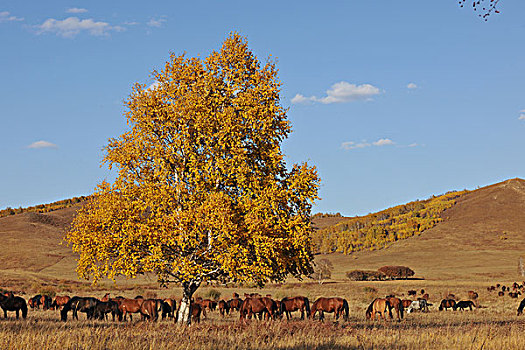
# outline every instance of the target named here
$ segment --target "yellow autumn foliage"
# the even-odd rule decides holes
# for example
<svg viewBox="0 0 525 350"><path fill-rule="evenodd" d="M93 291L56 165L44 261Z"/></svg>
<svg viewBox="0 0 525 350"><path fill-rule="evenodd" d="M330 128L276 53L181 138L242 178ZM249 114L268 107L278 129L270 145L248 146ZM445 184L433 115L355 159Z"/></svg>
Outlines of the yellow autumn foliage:
<svg viewBox="0 0 525 350"><path fill-rule="evenodd" d="M347 254L362 250L372 250L384 248L393 242L411 237L433 227L442 220L442 213L453 206L458 198L470 191L460 191L450 192L440 196L434 196L426 200L412 202L387 209L380 212L361 217L348 218L339 222L335 225L315 231L312 235L312 240L315 253L322 253L340 252Z"/></svg>
<svg viewBox="0 0 525 350"><path fill-rule="evenodd" d="M77 271L81 277L97 280L104 277L112 279L118 275L131 277L150 272L155 273L161 283L175 282L196 289L203 281L218 280L255 283L261 285L270 280L282 280L289 274L299 277L310 274L312 258L310 212L312 203L317 197L319 181L315 168L304 163L287 169L280 146L291 130L286 111L280 104L280 86L275 65L270 58L263 66L248 48L246 40L234 32L224 42L221 49L204 59L172 54L162 70L153 72L154 85L135 84L127 102L126 116L130 130L109 142L105 149L104 163L119 171L115 182L99 184L92 201L80 211L66 237L73 250L80 254Z"/></svg>

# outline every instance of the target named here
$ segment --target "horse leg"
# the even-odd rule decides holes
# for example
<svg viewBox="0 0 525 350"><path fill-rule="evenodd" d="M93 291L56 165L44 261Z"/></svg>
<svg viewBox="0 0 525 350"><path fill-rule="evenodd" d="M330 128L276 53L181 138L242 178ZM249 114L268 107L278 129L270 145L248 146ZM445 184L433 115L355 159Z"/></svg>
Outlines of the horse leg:
<svg viewBox="0 0 525 350"><path fill-rule="evenodd" d="M320 311L320 316L319 317L320 321L324 321L324 311Z"/></svg>

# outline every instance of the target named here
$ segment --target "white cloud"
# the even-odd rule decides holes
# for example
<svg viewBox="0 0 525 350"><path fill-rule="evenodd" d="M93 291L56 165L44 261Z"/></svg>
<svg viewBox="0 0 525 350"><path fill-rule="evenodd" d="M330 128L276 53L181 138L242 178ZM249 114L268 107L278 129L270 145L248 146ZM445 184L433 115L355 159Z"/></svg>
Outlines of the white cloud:
<svg viewBox="0 0 525 350"><path fill-rule="evenodd" d="M525 120L525 114L520 114L519 118L517 119L520 120Z"/></svg>
<svg viewBox="0 0 525 350"><path fill-rule="evenodd" d="M380 94L380 89L370 84L358 85L342 81L332 85L326 92L326 96L319 98L315 96L306 97L298 93L292 100L292 103L296 103L317 102L325 104L350 102L360 100L369 100L374 96Z"/></svg>
<svg viewBox="0 0 525 350"><path fill-rule="evenodd" d="M153 27L161 27L164 22L165 24L166 20L167 19L160 17L162 18L151 18L147 23L148 26Z"/></svg>
<svg viewBox="0 0 525 350"><path fill-rule="evenodd" d="M117 26L112 26L108 23L104 22L97 22L92 19L85 19L81 20L76 17L70 17L63 20L47 19L42 25L38 26L40 33L46 32L55 33L59 36L71 38L83 31L87 32L91 35L98 36L107 35L111 31L123 31L124 28Z"/></svg>
<svg viewBox="0 0 525 350"><path fill-rule="evenodd" d="M406 146L411 148L412 147L416 147L420 146L420 145L416 143L411 143L413 144L408 144L410 145Z"/></svg>
<svg viewBox="0 0 525 350"><path fill-rule="evenodd" d="M388 139L380 139L374 142L373 143L374 146L379 146L392 145L395 143L392 140Z"/></svg>
<svg viewBox="0 0 525 350"><path fill-rule="evenodd" d="M88 12L88 10L83 8L70 8L65 11L68 13L72 13L77 14L84 13Z"/></svg>
<svg viewBox="0 0 525 350"><path fill-rule="evenodd" d="M23 21L24 19L25 18L21 18L14 16L13 16L7 11L2 11L4 12L0 12L0 23L5 22L19 21Z"/></svg>
<svg viewBox="0 0 525 350"><path fill-rule="evenodd" d="M410 82L407 86L408 89L417 89L418 87L416 84L411 82L411 84Z"/></svg>
<svg viewBox="0 0 525 350"><path fill-rule="evenodd" d="M346 141L348 142L344 142L341 144L341 148L348 150L361 148L370 147L371 145L372 144L368 143L365 141L358 143L351 141Z"/></svg>
<svg viewBox="0 0 525 350"><path fill-rule="evenodd" d="M57 145L50 142L41 140L42 141L37 141L27 146L27 148L37 149L44 148L58 148L58 146Z"/></svg>

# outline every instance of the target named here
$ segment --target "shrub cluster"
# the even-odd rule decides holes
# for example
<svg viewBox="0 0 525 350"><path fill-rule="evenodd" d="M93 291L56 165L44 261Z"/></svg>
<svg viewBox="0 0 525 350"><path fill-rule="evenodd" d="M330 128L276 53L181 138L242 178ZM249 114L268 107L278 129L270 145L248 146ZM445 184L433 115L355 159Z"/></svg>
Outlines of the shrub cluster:
<svg viewBox="0 0 525 350"><path fill-rule="evenodd" d="M379 271L369 270L352 270L354 271L347 272L346 275L347 278L353 281L378 281L385 280L387 276L383 273Z"/></svg>
<svg viewBox="0 0 525 350"><path fill-rule="evenodd" d="M391 279L406 279L414 275L415 273L413 270L408 267L404 266L384 266L378 269L378 271L382 273L386 276Z"/></svg>

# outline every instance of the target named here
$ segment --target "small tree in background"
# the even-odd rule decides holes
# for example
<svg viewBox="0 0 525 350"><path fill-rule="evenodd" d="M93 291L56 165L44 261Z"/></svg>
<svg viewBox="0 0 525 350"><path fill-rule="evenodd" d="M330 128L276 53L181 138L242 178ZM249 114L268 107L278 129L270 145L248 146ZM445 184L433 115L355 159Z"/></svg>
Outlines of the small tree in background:
<svg viewBox="0 0 525 350"><path fill-rule="evenodd" d="M315 262L314 268L314 272L311 274L311 278L317 280L319 284L323 284L324 280L329 279L331 278L331 274L334 268L332 263L327 259L319 259L321 260Z"/></svg>

